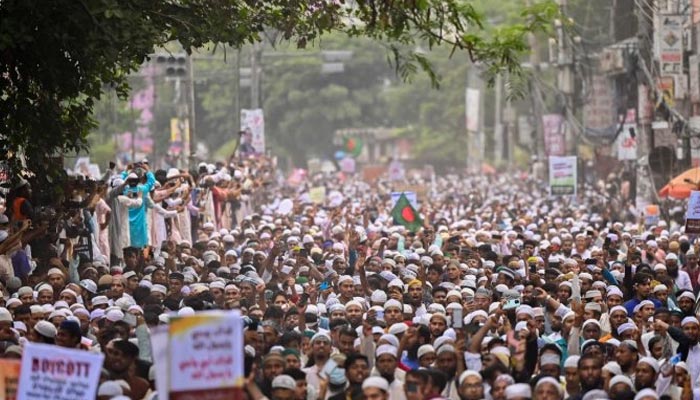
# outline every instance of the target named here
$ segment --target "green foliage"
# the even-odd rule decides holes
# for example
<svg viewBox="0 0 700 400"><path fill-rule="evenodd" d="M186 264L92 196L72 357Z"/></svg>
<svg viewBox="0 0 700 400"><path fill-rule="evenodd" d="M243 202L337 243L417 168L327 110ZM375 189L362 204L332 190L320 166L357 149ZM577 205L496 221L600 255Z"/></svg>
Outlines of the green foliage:
<svg viewBox="0 0 700 400"><path fill-rule="evenodd" d="M20 165L18 154L28 155L30 171L46 173L46 159L68 152L83 150L88 146L87 135L96 128L93 112L106 87L112 87L121 98L126 98L129 88L127 76L136 70L154 49L173 41L179 42L186 51L213 43L222 43L234 47L259 41L263 31L276 31L280 40L289 41L300 47L316 43L323 34L336 30L355 37L367 37L391 47L396 69L405 80L420 69L433 71L428 60L409 48L416 43L424 43L430 48L447 45L454 50L466 50L472 59L483 62L490 74L505 69L518 72L517 57L524 52L525 34L545 27L553 13L552 2L539 3L520 14L521 21L510 29L491 35L482 16L470 2L461 0L357 0L352 7L336 0L222 0L210 1L78 0L70 2L49 2L37 0L5 0L0 3L0 112L0 148L15 168ZM306 120L298 126L291 117L278 128L293 137L301 130L329 128L334 120L363 118L361 106L353 105L353 92L331 87L315 97L301 87L295 91L277 96L301 101L308 107L316 107L333 97L332 105L343 109L330 114L315 115L318 128ZM431 83L436 85L438 76L429 71Z"/></svg>

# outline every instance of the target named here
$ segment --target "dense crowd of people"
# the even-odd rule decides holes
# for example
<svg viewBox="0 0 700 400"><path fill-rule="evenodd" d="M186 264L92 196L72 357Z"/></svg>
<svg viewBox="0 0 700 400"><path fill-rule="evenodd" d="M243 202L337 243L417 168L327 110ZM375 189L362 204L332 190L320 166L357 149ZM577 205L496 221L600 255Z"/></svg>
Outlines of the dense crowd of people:
<svg viewBox="0 0 700 400"><path fill-rule="evenodd" d="M145 160L119 171L114 168L99 181L83 180L69 187L61 206L34 206L31 183L19 180L0 209L0 357L21 358L24 343L36 342L106 354L97 399L157 399L149 330L169 322L169 318L215 309L239 310L245 317L244 357L246 378L245 395L252 400L390 400L640 399L700 399L700 327L695 308L700 282L700 242L685 234L681 221L662 218L651 226L634 210L611 198L609 186L588 184L575 199L548 196L546 183L524 174L484 176L447 175L435 178L414 175L399 183L381 179L371 185L351 176L313 174L292 186L281 178L270 158L252 157L236 162L198 165L196 171L152 170ZM417 206L424 226L413 231L392 221L392 193L399 184L426 189ZM321 187L325 196L312 199L311 190Z"/></svg>

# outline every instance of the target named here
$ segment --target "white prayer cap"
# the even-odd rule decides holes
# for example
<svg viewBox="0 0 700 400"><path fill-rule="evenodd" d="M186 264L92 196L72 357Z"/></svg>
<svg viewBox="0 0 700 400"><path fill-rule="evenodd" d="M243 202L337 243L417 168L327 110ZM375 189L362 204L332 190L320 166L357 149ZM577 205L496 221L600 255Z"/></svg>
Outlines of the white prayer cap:
<svg viewBox="0 0 700 400"><path fill-rule="evenodd" d="M530 385L523 383L514 384L506 387L505 392L506 399L510 400L518 398L528 398L528 399L532 397L532 391Z"/></svg>

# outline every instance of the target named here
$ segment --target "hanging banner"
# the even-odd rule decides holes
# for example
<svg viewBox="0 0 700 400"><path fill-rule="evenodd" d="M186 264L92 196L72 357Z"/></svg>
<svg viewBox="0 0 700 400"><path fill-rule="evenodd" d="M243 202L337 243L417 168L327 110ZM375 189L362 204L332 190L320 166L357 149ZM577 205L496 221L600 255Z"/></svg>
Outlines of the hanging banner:
<svg viewBox="0 0 700 400"><path fill-rule="evenodd" d="M586 98L586 102L583 107L583 114L584 124L587 134L594 136L606 137L610 137L615 134L616 126L616 117L615 110L617 109L614 100L613 86L605 75L593 75L591 81L591 94Z"/></svg>
<svg viewBox="0 0 700 400"><path fill-rule="evenodd" d="M683 42L683 23L684 17L680 15L657 15L658 21L658 29L656 29L654 39L658 54L660 66L660 75L675 75L683 73L683 53L684 49Z"/></svg>
<svg viewBox="0 0 700 400"><path fill-rule="evenodd" d="M565 153L565 137L566 123L562 115L556 114L547 114L542 116L542 120L544 133L545 155L550 156L563 156Z"/></svg>
<svg viewBox="0 0 700 400"><path fill-rule="evenodd" d="M689 88L689 95L691 102L696 103L700 102L700 55L693 55L689 57L689 80L688 84Z"/></svg>
<svg viewBox="0 0 700 400"><path fill-rule="evenodd" d="M577 157L573 156L562 157L550 156L549 159L549 173L550 195L576 195L577 189Z"/></svg>
<svg viewBox="0 0 700 400"><path fill-rule="evenodd" d="M264 117L262 109L241 109L241 129L244 133L241 138L241 142L240 147L242 152L248 153L263 154L265 151Z"/></svg>
<svg viewBox="0 0 700 400"><path fill-rule="evenodd" d="M174 400L192 399L196 396L203 398L237 398L244 386L243 337L243 319L237 311L226 311L201 312L191 316L172 318L169 327L169 382L170 390L169 399Z"/></svg>
<svg viewBox="0 0 700 400"><path fill-rule="evenodd" d="M625 121L619 134L616 140L617 156L618 160L637 160L637 136L636 113L636 109L629 109L625 118Z"/></svg>
<svg viewBox="0 0 700 400"><path fill-rule="evenodd" d="M24 400L91 400L95 398L99 382L104 357L103 353L96 353L80 350L69 349L53 345L39 344L28 342L24 345L18 391L18 398Z"/></svg>
<svg viewBox="0 0 700 400"><path fill-rule="evenodd" d="M0 399L9 400L17 400L17 393L21 364L20 360L12 359L0 359Z"/></svg>
<svg viewBox="0 0 700 400"><path fill-rule="evenodd" d="M170 123L170 144L169 151L174 155L180 155L184 150L189 149L189 138L190 140L189 121L187 118L182 119L176 118L171 118Z"/></svg>
<svg viewBox="0 0 700 400"><path fill-rule="evenodd" d="M688 208L686 214L685 234L700 234L700 191L691 191L691 193L688 202Z"/></svg>
<svg viewBox="0 0 700 400"><path fill-rule="evenodd" d="M636 174L636 189L635 208L638 210L642 210L652 202L655 197L655 190L653 186L650 169L648 165L648 156L643 156L637 161Z"/></svg>
<svg viewBox="0 0 700 400"><path fill-rule="evenodd" d="M468 132L478 132L479 128L480 104L480 90L472 88L467 88L465 97L466 123L466 128Z"/></svg>

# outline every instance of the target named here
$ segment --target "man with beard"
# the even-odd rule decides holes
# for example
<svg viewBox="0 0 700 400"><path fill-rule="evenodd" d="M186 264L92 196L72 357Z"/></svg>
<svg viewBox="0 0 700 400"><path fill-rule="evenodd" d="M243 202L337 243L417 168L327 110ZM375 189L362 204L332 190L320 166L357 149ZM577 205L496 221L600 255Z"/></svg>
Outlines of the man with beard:
<svg viewBox="0 0 700 400"><path fill-rule="evenodd" d="M534 284L530 281L526 281L524 284L524 288L522 294L521 304L529 305L531 307L537 307L538 305L536 299L534 295Z"/></svg>
<svg viewBox="0 0 700 400"><path fill-rule="evenodd" d="M352 328L346 324L345 324L338 328L337 337L337 345L339 352L348 356L356 353L354 346L354 342L358 336L357 331Z"/></svg>
<svg viewBox="0 0 700 400"><path fill-rule="evenodd" d="M398 301L394 299L389 299L384 305L384 314L385 320L387 327L391 327L392 324L403 322L403 305Z"/></svg>
<svg viewBox="0 0 700 400"><path fill-rule="evenodd" d="M271 397L273 388L272 383L276 377L281 375L285 367L285 363L283 357L278 353L274 352L269 354L263 358L262 365L262 379L258 384L259 388L266 396Z"/></svg>
<svg viewBox="0 0 700 400"><path fill-rule="evenodd" d="M351 276L343 275L339 277L337 285L338 287L338 299L340 303L344 305L353 300L355 289L353 279Z"/></svg>
<svg viewBox="0 0 700 400"><path fill-rule="evenodd" d="M358 328L362 323L362 319L363 309L362 304L355 300L351 300L345 304L346 318L349 322L353 328Z"/></svg>
<svg viewBox="0 0 700 400"><path fill-rule="evenodd" d="M136 369L135 364L139 351L138 346L126 340L112 340L105 346L105 354L106 356L104 366L110 374L111 379L116 380L125 380L129 385L133 399L140 399L144 397L149 389L149 382L135 374Z"/></svg>
<svg viewBox="0 0 700 400"><path fill-rule="evenodd" d="M416 327L409 327L404 335L400 339L401 344L400 348L405 349L401 357L401 364L402 364L412 370L420 367L418 352L419 348L430 341L430 333L427 327L423 325L419 325Z"/></svg>
<svg viewBox="0 0 700 400"><path fill-rule="evenodd" d="M696 317L684 317L681 323L681 329L669 326L667 323L660 320L655 320L654 324L654 328L659 335L663 335L666 331L675 341L679 343L678 352L684 356L687 363L691 382L696 382L700 374L700 344L697 343L700 339L700 323Z"/></svg>
<svg viewBox="0 0 700 400"><path fill-rule="evenodd" d="M442 336L447 329L447 318L444 314L440 313L434 313L430 318L429 325L430 333L432 337L432 343L436 339Z"/></svg>
<svg viewBox="0 0 700 400"><path fill-rule="evenodd" d="M482 310L488 313L490 305L492 301L492 294L490 290L485 288L478 288L475 293L474 300L474 304L477 309Z"/></svg>
<svg viewBox="0 0 700 400"><path fill-rule="evenodd" d="M694 310L696 298L694 294L690 291L682 291L676 295L678 307L683 313L684 317L691 316L695 314Z"/></svg>
<svg viewBox="0 0 700 400"><path fill-rule="evenodd" d="M628 340L623 340L620 344L615 351L615 360L619 365L623 373L628 376L634 375L635 367L639 359L638 350L636 346L636 342Z"/></svg>
<svg viewBox="0 0 700 400"><path fill-rule="evenodd" d="M695 293L700 285L699 279L700 277L700 268L698 268L698 257L692 248L685 253L686 258L683 270L687 272L691 280L692 287Z"/></svg>
<svg viewBox="0 0 700 400"><path fill-rule="evenodd" d="M638 362L635 369L635 374L634 385L637 392L647 388L658 389L659 393L663 393L670 383L670 379L664 379L657 382L657 378L659 371L659 365L657 361L650 357L643 357Z"/></svg>
<svg viewBox="0 0 700 400"><path fill-rule="evenodd" d="M692 291L693 289L690 277L686 271L679 269L678 262L678 256L673 253L668 253L665 258L665 262L667 269L668 274L674 281L677 290L687 290Z"/></svg>
<svg viewBox="0 0 700 400"><path fill-rule="evenodd" d="M478 372L466 370L459 376L459 391L458 391L460 400L480 400L484 398L484 391L483 378Z"/></svg>
<svg viewBox="0 0 700 400"><path fill-rule="evenodd" d="M404 372L397 369L398 363L397 348L390 345L381 345L376 349L375 372L371 375L375 376L378 375L386 380L389 384L389 398L392 400L405 400L405 395L403 382L401 379L406 376Z"/></svg>
<svg viewBox="0 0 700 400"><path fill-rule="evenodd" d="M330 356L332 348L331 345L331 338L325 333L319 332L312 337L310 342L311 348L311 352L310 361L312 365L302 370L307 374L307 381L309 386L319 388L322 378L320 375L324 367Z"/></svg>
<svg viewBox="0 0 700 400"><path fill-rule="evenodd" d="M572 356L569 356L564 363L565 389L568 398L579 394L581 389L580 386L580 378L578 372L578 362L580 357L576 355Z"/></svg>
<svg viewBox="0 0 700 400"><path fill-rule="evenodd" d="M370 371L369 366L369 362L366 356L359 354L349 354L345 361L344 366L346 377L348 384L345 390L329 398L329 400L359 400L363 399L362 384L369 376Z"/></svg>
<svg viewBox="0 0 700 400"><path fill-rule="evenodd" d="M454 400L459 400L459 396L457 380L457 363L458 363L456 350L451 344L444 344L437 349L436 369L444 373L448 380L445 388L442 393L443 397Z"/></svg>
<svg viewBox="0 0 700 400"><path fill-rule="evenodd" d="M602 370L603 362L601 358L592 354L585 354L580 357L578 364L580 384L581 384L581 392L575 396L571 396L570 400L581 400L588 391L599 390L603 388Z"/></svg>
<svg viewBox="0 0 700 400"><path fill-rule="evenodd" d="M424 307L423 301L424 297L424 287L423 282L417 279L414 279L409 282L407 286L408 300L408 304L412 306L413 310L419 314L421 314Z"/></svg>

